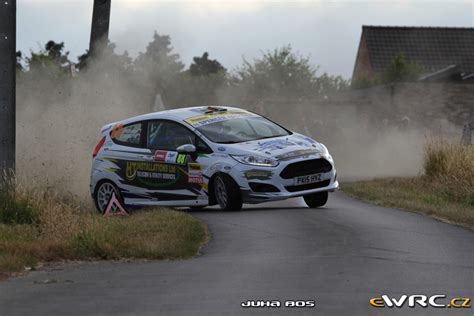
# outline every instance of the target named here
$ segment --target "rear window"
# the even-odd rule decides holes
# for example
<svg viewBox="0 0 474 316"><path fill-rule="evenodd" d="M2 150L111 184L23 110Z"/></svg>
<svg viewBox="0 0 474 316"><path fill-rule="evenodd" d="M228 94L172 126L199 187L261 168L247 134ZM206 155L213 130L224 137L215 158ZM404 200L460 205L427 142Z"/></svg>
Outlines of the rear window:
<svg viewBox="0 0 474 316"><path fill-rule="evenodd" d="M140 146L141 142L142 128L142 123L136 123L131 125L123 126L114 126L111 133L111 136L114 141L115 142L121 145L136 147Z"/></svg>

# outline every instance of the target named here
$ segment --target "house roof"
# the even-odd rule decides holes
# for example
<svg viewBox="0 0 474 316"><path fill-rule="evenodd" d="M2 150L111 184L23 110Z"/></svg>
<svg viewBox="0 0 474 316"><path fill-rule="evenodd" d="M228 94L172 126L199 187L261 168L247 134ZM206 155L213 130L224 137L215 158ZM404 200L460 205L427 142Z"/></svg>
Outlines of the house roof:
<svg viewBox="0 0 474 316"><path fill-rule="evenodd" d="M455 64L461 73L474 73L474 28L446 27L398 27L376 26L363 26L363 31L362 38L366 40L366 45L371 66L374 72L379 72L384 71L394 58L402 51L409 61L420 64L429 72L434 72Z"/></svg>

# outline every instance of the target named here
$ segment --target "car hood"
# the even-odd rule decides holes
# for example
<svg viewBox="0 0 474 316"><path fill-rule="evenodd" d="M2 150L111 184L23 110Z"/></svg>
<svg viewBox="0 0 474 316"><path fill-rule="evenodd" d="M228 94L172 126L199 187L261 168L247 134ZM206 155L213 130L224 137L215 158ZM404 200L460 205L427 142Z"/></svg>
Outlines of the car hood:
<svg viewBox="0 0 474 316"><path fill-rule="evenodd" d="M318 155L325 152L325 147L316 141L304 135L293 133L292 135L252 141L235 144L229 144L218 146L218 150L232 155L242 155L251 154L269 157L279 160L288 160L297 158L303 156Z"/></svg>

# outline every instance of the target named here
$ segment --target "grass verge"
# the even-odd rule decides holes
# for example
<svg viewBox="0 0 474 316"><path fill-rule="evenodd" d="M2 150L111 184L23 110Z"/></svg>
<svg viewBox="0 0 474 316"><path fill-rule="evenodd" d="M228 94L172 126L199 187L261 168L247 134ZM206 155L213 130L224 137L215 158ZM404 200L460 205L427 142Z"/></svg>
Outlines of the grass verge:
<svg viewBox="0 0 474 316"><path fill-rule="evenodd" d="M451 194L442 188L428 177L415 177L411 178L388 178L342 184L341 189L349 195L355 198L386 207L400 208L425 214L444 221L467 227L474 228L474 199L467 197L459 197Z"/></svg>
<svg viewBox="0 0 474 316"><path fill-rule="evenodd" d="M139 211L128 217L120 218L105 218L92 211L85 211L81 204L71 199L65 199L51 193L37 192L16 187L15 190L2 189L0 193L0 279L36 266L40 263L67 260L101 260L131 258L158 259L177 259L193 257L198 253L200 247L207 239L207 228L203 223L186 213L162 208Z"/></svg>
<svg viewBox="0 0 474 316"><path fill-rule="evenodd" d="M462 146L456 143L450 143L442 139L430 139L425 144L423 169L424 175L411 178L389 178L343 184L340 188L353 197L384 206L399 208L420 212L445 221L468 227L474 228L474 146Z"/></svg>

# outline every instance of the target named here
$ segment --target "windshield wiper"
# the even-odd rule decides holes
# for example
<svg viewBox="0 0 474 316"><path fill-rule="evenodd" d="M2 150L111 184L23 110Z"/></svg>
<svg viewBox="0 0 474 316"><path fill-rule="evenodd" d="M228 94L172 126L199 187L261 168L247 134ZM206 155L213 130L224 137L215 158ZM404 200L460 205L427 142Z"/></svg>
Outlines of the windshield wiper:
<svg viewBox="0 0 474 316"><path fill-rule="evenodd" d="M267 136L260 138L259 138L255 140L260 140L264 139L273 138L285 136L289 136L287 135L277 135L275 136Z"/></svg>
<svg viewBox="0 0 474 316"><path fill-rule="evenodd" d="M223 144L233 144L243 142L241 141L224 141L222 142L218 142L216 143Z"/></svg>

